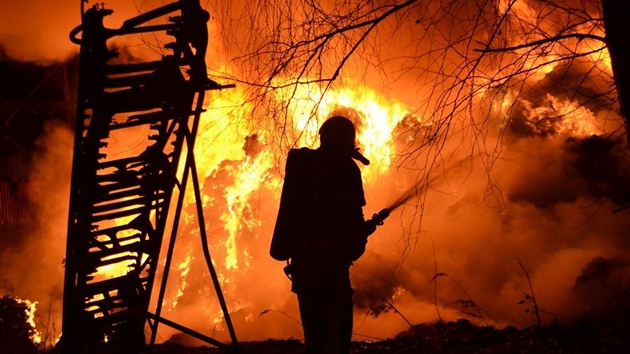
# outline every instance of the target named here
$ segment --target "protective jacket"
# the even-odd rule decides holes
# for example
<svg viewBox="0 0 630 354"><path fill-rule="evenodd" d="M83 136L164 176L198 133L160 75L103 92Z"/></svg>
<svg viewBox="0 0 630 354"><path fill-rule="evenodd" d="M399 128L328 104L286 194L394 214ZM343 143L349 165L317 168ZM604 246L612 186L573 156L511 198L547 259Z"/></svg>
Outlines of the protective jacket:
<svg viewBox="0 0 630 354"><path fill-rule="evenodd" d="M285 260L292 259L294 272L293 283L294 291L302 287L302 279L315 286L322 285L312 277L326 277L327 270L338 272L339 268L349 268L350 264L361 256L365 250L367 239L362 208L366 203L363 190L360 170L350 156L344 156L321 148L316 150L302 148L290 150L287 158L285 179L282 191L279 209L271 245L270 254L275 260Z"/></svg>

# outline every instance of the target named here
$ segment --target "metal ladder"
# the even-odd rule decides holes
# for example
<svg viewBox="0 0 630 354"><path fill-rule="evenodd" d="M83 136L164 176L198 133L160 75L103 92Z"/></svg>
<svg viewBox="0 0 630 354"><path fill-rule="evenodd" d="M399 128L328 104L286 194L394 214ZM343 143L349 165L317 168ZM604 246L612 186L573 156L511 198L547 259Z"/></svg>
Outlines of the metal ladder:
<svg viewBox="0 0 630 354"><path fill-rule="evenodd" d="M203 107L205 91L228 88L234 85L220 85L206 78L205 57L208 13L200 7L198 0L180 0L125 21L119 30L104 28L103 19L113 11L97 5L82 12L82 23L71 32L71 41L81 45L78 101L75 131L65 269L62 337L60 344L62 353L141 352L146 342L144 330L147 322L151 331L150 343L155 344L158 324L165 324L217 346L236 351L238 343L208 250L193 147ZM193 182L204 253L231 338L231 344L221 342L161 317L161 309L186 188L189 180ZM118 36L164 31L175 40L164 47L172 53L153 61L124 64L108 64L117 54L108 48L108 41ZM114 136L129 136L140 131L148 134L137 151L121 151L108 155L108 151L116 149ZM168 238L169 242L156 307L153 311L149 307L162 245ZM168 18L163 24L145 24L157 22L161 18ZM166 230L171 230L170 238L165 236Z"/></svg>

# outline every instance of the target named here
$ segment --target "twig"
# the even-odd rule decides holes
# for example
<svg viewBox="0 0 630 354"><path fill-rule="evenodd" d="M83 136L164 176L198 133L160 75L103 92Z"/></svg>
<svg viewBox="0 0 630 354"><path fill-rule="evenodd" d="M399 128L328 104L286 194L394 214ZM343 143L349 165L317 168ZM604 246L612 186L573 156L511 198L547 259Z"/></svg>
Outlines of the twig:
<svg viewBox="0 0 630 354"><path fill-rule="evenodd" d="M476 310L478 314L477 316L480 316L485 325L489 325L484 314L484 313L490 317L492 321L496 323L496 320L486 311L482 308L473 300L471 296L468 292L461 284L461 283L451 276L450 278L464 293L468 300L467 304L472 307Z"/></svg>
<svg viewBox="0 0 630 354"><path fill-rule="evenodd" d="M266 309L259 314L259 318L260 317L268 313L273 311L278 312L284 315L299 325L302 326L302 323L286 313L284 311L272 309Z"/></svg>
<svg viewBox="0 0 630 354"><path fill-rule="evenodd" d="M474 52L488 53L492 53L512 51L524 48L530 47L539 46L543 44L554 42L564 39L573 38L577 38L580 40L587 39L592 39L601 41L606 43L605 38L596 35L588 34L572 33L574 34L569 34L559 35L521 44L516 46L508 47L495 48L473 49Z"/></svg>
<svg viewBox="0 0 630 354"><path fill-rule="evenodd" d="M434 283L434 305L440 322L442 322L442 318L439 309L437 302L437 278L440 276L444 276L447 274L445 273L438 273L437 270L437 263L435 251L435 244L433 238L432 241L433 252L434 262L434 275L431 281L432 282Z"/></svg>
<svg viewBox="0 0 630 354"><path fill-rule="evenodd" d="M409 320L388 300L384 299L388 306L390 306L394 311L396 313L406 322L415 333L419 336L420 334Z"/></svg>
<svg viewBox="0 0 630 354"><path fill-rule="evenodd" d="M541 327L541 320L538 305L536 300L532 283L530 277L529 273L526 269L522 263L520 259L517 258L517 262L523 271L526 277L530 289L531 295L529 295L529 299L530 299L533 305L534 309L534 313L536 317L536 320L538 327Z"/></svg>
<svg viewBox="0 0 630 354"><path fill-rule="evenodd" d="M49 302L49 306L47 319L46 330L43 342L44 348L42 349L46 350L47 348L47 343L49 336L49 330L50 322L51 318L52 306L53 293L51 291ZM54 344L50 346L52 347Z"/></svg>

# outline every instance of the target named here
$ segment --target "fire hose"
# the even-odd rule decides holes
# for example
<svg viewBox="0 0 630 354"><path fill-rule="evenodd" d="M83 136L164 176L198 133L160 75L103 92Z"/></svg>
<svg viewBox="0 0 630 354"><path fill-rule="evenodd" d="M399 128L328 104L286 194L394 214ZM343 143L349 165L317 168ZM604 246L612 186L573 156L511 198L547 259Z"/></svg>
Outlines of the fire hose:
<svg viewBox="0 0 630 354"><path fill-rule="evenodd" d="M388 206L377 213L373 214L372 218L365 221L366 237L367 237L374 233L377 227L383 225L385 219L391 215L389 214L409 200L419 195L419 194L423 188L420 183L414 185L406 192ZM462 159L457 163L446 169L447 171L458 167L466 160ZM427 180L427 184L437 179L439 177L435 176Z"/></svg>
<svg viewBox="0 0 630 354"><path fill-rule="evenodd" d="M417 195L417 189L415 185L408 191L395 201L388 206L377 213L373 214L372 218L365 221L366 237L367 237L374 233L378 226L382 226L384 224L384 220L389 217L392 211L393 211L399 207L404 203L413 197Z"/></svg>

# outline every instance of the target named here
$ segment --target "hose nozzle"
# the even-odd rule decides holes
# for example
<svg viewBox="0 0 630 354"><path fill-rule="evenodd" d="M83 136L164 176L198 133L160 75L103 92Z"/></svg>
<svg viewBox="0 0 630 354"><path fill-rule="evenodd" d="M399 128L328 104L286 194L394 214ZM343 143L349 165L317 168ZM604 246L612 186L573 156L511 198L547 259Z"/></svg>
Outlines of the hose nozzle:
<svg viewBox="0 0 630 354"><path fill-rule="evenodd" d="M366 236L368 236L375 232L377 226L380 226L384 224L384 220L390 215L390 210L386 208L385 208L380 211L379 212L374 214L371 219L365 221Z"/></svg>

